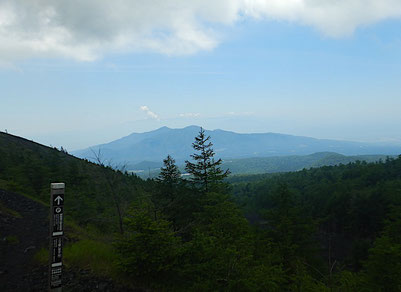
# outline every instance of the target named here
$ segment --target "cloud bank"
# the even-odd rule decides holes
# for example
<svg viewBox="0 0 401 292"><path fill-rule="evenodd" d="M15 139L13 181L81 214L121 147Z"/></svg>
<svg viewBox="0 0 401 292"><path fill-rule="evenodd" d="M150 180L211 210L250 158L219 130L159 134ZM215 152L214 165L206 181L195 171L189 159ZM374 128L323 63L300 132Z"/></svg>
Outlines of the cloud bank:
<svg viewBox="0 0 401 292"><path fill-rule="evenodd" d="M171 55L191 54L204 50L211 50L219 44L221 37L218 27L222 25L232 25L243 19L258 19L272 21L287 21L313 27L328 37L340 37L352 34L357 27L366 25L392 18L401 18L401 1L397 0L193 0L112 0L71 0L65 1L43 0L0 0L0 64L28 58L58 58L63 57L83 61L92 61L108 53L148 51Z"/></svg>
<svg viewBox="0 0 401 292"><path fill-rule="evenodd" d="M145 112L150 118L154 119L159 120L159 116L155 113L150 110L148 106L141 106L140 109L141 110Z"/></svg>
<svg viewBox="0 0 401 292"><path fill-rule="evenodd" d="M200 117L200 113L181 113L180 112L179 117L186 118L195 118Z"/></svg>

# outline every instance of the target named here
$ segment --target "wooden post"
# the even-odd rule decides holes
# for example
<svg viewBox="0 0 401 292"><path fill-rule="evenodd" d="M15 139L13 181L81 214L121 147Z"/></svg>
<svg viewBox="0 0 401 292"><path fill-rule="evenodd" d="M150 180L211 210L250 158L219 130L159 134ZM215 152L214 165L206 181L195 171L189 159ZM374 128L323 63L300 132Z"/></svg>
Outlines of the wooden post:
<svg viewBox="0 0 401 292"><path fill-rule="evenodd" d="M64 221L64 203L65 183L51 183L50 206L50 245L49 249L50 253L49 264L49 291L53 291L62 292L62 271L63 267L62 262L63 237Z"/></svg>

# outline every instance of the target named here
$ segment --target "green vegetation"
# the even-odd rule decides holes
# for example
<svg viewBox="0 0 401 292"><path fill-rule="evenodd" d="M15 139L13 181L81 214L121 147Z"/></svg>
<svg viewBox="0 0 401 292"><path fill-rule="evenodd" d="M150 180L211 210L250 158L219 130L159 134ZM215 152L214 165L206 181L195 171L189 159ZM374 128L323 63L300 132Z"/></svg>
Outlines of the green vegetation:
<svg viewBox="0 0 401 292"><path fill-rule="evenodd" d="M201 131L194 142L193 162L186 162L191 175L188 180L182 178L173 158L168 155L157 179L144 181L136 177L102 164L98 165L72 157L66 153L8 135L0 135L0 180L2 188L10 188L43 201L47 200L50 181L65 181L67 186L66 201L66 234L70 239L65 248L66 265L79 267L138 288L160 291L401 291L401 156L374 163L359 162L316 168L289 173L249 176L225 179L227 173L220 169L220 160L215 161L210 138ZM41 250L36 256L38 262L44 262L46 251Z"/></svg>
<svg viewBox="0 0 401 292"><path fill-rule="evenodd" d="M84 239L77 242L69 244L64 248L64 253L65 263L67 266L76 266L82 269L86 269L90 270L96 274L105 276L116 275L116 270L114 264L116 257L112 245L102 241L88 239Z"/></svg>

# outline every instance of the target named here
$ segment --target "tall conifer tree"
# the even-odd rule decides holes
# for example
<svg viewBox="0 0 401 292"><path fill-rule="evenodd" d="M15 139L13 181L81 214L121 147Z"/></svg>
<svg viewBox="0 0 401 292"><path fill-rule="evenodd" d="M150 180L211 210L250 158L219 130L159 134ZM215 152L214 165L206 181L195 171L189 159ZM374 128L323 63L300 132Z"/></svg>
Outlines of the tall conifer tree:
<svg viewBox="0 0 401 292"><path fill-rule="evenodd" d="M177 198L178 192L178 187L180 180L181 175L179 170L175 163L175 161L169 154L166 159L163 160L164 164L160 171L160 173L156 180L158 183L158 191L154 195L154 199L153 201L156 208L155 213L155 218L156 216L157 210L160 211L169 217L170 220L174 221L175 206L175 202Z"/></svg>
<svg viewBox="0 0 401 292"><path fill-rule="evenodd" d="M176 164L175 165L175 161L169 154L166 159L163 160L164 164L165 165L161 168L159 176L155 179L159 182L163 183L164 185L171 186L178 184L181 175L179 170Z"/></svg>
<svg viewBox="0 0 401 292"><path fill-rule="evenodd" d="M223 161L219 158L216 162L214 159L215 152L214 152L212 147L213 145L210 141L210 136L206 136L203 128L201 127L200 131L197 137L195 137L195 141L192 145L196 152L190 156L196 161L194 163L186 160L186 171L192 175L191 181L196 185L200 187L201 191L206 192L210 191L212 187L221 182L224 178L228 176L229 170L224 171L219 167Z"/></svg>

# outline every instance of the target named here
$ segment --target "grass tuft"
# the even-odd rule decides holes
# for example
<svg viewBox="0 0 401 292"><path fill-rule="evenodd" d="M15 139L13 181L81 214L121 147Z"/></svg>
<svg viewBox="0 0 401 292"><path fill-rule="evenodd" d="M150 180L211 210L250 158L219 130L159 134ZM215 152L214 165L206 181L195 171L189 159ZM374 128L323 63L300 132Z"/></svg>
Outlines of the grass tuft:
<svg viewBox="0 0 401 292"><path fill-rule="evenodd" d="M64 249L64 254L65 262L67 266L77 266L83 269L88 269L92 271L96 275L112 277L115 273L115 253L112 245L103 242L87 239L85 239L66 246Z"/></svg>

